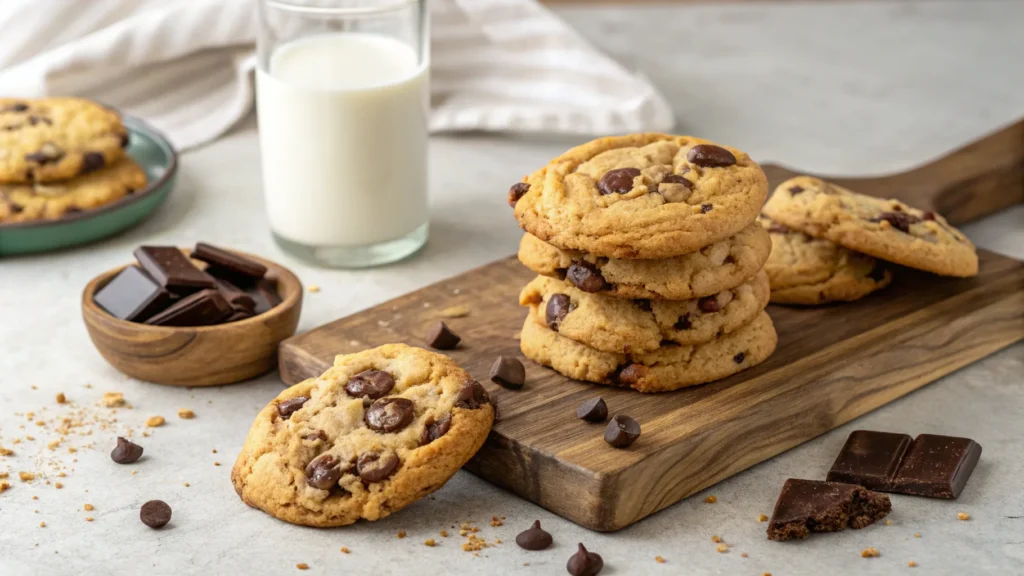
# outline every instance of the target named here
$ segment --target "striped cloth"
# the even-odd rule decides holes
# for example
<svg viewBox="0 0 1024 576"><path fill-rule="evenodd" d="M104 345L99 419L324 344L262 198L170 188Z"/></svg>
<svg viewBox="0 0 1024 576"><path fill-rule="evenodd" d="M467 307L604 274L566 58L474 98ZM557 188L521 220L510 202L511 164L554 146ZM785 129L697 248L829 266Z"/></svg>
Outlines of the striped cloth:
<svg viewBox="0 0 1024 576"><path fill-rule="evenodd" d="M78 95L93 98L145 118L166 133L179 149L188 149L216 139L247 114L253 105L252 72L256 65L253 46L258 26L255 0L4 0L0 17L0 96ZM563 22L532 0L429 0L432 22L432 110L429 124L433 131L479 130L586 134L602 134L670 129L675 123L669 105L647 80L632 74L590 46Z"/></svg>

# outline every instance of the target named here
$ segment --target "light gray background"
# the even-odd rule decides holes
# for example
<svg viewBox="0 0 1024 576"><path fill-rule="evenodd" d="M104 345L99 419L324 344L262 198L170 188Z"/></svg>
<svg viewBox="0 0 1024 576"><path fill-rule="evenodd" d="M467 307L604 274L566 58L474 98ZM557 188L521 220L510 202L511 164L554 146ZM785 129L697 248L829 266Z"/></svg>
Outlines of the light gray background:
<svg viewBox="0 0 1024 576"><path fill-rule="evenodd" d="M307 295L301 328L305 330L514 252L519 234L503 198L507 186L574 142L485 136L435 137L431 151L432 237L425 251L400 265L364 272L326 271L305 266L284 256L270 241L261 200L256 136L251 120L229 137L183 158L179 184L168 204L149 222L123 236L83 249L0 262L0 443L25 434L13 413L50 407L58 390L80 404L93 404L104 390L121 390L136 407L121 418L137 429L148 415L163 414L170 423L144 442L147 458L130 471L109 462L113 432L96 432L97 449L82 451L63 489L18 483L0 498L0 574L292 574L298 561L310 564L309 574L561 573L578 540L604 555L607 574L900 574L913 559L922 574L1024 573L1024 386L1024 344L1016 345L613 535L589 532L462 472L436 495L382 521L333 530L315 530L286 525L240 503L229 484L229 469L255 412L281 389L274 374L241 386L189 391L134 382L108 367L91 346L79 317L79 293L91 276L128 260L132 248L142 242L186 245L201 239L277 258L323 291ZM733 144L760 160L780 161L826 173L863 174L902 170L1015 120L1024 113L1024 81L1019 57L1024 53L1024 2L975 0L962 2L772 3L707 6L565 8L557 11L602 49L653 79L667 95L681 120L679 131ZM857 428L968 435L984 445L983 459L957 502L893 496L892 523L791 544L768 543L756 515L769 512L786 477L822 477L850 431ZM1018 207L966 228L979 245L1024 259L1024 208ZM470 519L483 527L480 535L505 542L474 557L458 549L461 538L438 539L438 530ZM526 553L512 543L515 534L539 517L557 543L547 552ZM138 505L157 497L175 507L172 525L157 533L137 522ZM33 457L51 435L32 429L40 442L20 446L16 457L0 458L0 472L34 469ZM173 415L180 406L195 409L199 418L185 423ZM721 555L709 538L717 533L735 547ZM85 523L81 505L94 503L94 523ZM862 560L858 552L871 545L882 557ZM492 514L508 517L500 529L488 526ZM436 549L421 545L430 536L442 542ZM972 514L969 523L955 520L959 510ZM718 504L703 504L705 494L716 494Z"/></svg>

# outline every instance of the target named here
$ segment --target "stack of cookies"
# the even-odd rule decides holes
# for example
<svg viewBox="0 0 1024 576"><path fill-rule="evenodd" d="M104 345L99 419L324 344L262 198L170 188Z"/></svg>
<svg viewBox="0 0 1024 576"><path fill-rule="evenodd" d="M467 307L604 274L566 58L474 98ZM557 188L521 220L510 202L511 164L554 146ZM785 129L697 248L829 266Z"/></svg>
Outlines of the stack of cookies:
<svg viewBox="0 0 1024 576"><path fill-rule="evenodd" d="M647 392L667 391L720 379L764 361L774 351L778 338L765 308L769 299L769 282L762 269L771 251L771 238L755 219L768 192L764 172L745 153L696 138L661 134L638 134L598 139L568 151L511 188L509 198L520 226L527 232L520 245L519 259L539 275L523 289L519 302L530 309L521 334L521 350L529 358L571 378Z"/></svg>
<svg viewBox="0 0 1024 576"><path fill-rule="evenodd" d="M136 163L125 155L124 150L129 141L128 133L116 112L90 101L76 98L46 98L36 100L0 99L0 223L21 222L56 219L111 203L146 185L146 174Z"/></svg>
<svg viewBox="0 0 1024 576"><path fill-rule="evenodd" d="M856 193L813 177L800 176L780 184L764 207L760 221L772 237L773 249L765 268L770 281L772 302L782 304L813 305L831 302L856 300L888 285L892 279L892 263L947 276L967 277L977 275L978 260L975 248L967 238L937 214L911 207L897 200L876 198Z"/></svg>

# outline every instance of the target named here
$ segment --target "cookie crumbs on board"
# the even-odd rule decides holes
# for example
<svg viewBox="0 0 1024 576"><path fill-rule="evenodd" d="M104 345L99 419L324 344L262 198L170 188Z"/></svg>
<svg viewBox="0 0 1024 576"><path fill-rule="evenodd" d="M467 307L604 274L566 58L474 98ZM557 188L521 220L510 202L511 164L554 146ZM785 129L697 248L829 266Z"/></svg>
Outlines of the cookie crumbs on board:
<svg viewBox="0 0 1024 576"><path fill-rule="evenodd" d="M715 543L719 543L723 541L722 540L719 536L715 535L714 534L711 538L711 541Z"/></svg>
<svg viewBox="0 0 1024 576"><path fill-rule="evenodd" d="M307 289L311 293L319 293L321 289L318 284L310 284Z"/></svg>
<svg viewBox="0 0 1024 576"><path fill-rule="evenodd" d="M708 495L704 500L705 503L713 504L717 502L717 497L713 495Z"/></svg>
<svg viewBox="0 0 1024 576"><path fill-rule="evenodd" d="M748 556L749 555L745 552L743 552L739 555L743 558L747 558Z"/></svg>
<svg viewBox="0 0 1024 576"><path fill-rule="evenodd" d="M63 484L59 482L58 482L56 483L55 484L55 488L58 489L63 489Z"/></svg>
<svg viewBox="0 0 1024 576"><path fill-rule="evenodd" d="M462 550L468 552L475 552L483 549L489 547L489 544L484 539L480 538L474 534L469 534L465 543L462 544Z"/></svg>
<svg viewBox="0 0 1024 576"><path fill-rule="evenodd" d="M88 503L84 505L83 508L86 511L92 511L96 508L91 504L88 504Z"/></svg>
<svg viewBox="0 0 1024 576"><path fill-rule="evenodd" d="M888 526L892 525L892 521L888 519L887 518L884 522L884 525Z"/></svg>
<svg viewBox="0 0 1024 576"><path fill-rule="evenodd" d="M661 556L656 556L655 559L656 562L660 564L663 564L667 561Z"/></svg>
<svg viewBox="0 0 1024 576"><path fill-rule="evenodd" d="M869 547L862 550L860 554L862 558L866 558L879 557L880 555L879 551L873 547Z"/></svg>
<svg viewBox="0 0 1024 576"><path fill-rule="evenodd" d="M154 428L159 427L165 424L165 419L161 416L154 416L147 419L145 423L146 427Z"/></svg>
<svg viewBox="0 0 1024 576"><path fill-rule="evenodd" d="M493 527L499 527L503 525L503 523L502 519L501 519L496 516L492 516L492 518L490 524Z"/></svg>
<svg viewBox="0 0 1024 576"><path fill-rule="evenodd" d="M919 532L915 532L913 535L914 538L921 538L921 533Z"/></svg>
<svg viewBox="0 0 1024 576"><path fill-rule="evenodd" d="M440 533L441 536L446 538L449 537L449 534L447 530L441 530Z"/></svg>
<svg viewBox="0 0 1024 576"><path fill-rule="evenodd" d="M404 530L397 532L397 538L402 539L406 537L408 535L407 534Z"/></svg>
<svg viewBox="0 0 1024 576"><path fill-rule="evenodd" d="M196 417L194 411L187 409L178 409L178 417L181 419L192 419Z"/></svg>
<svg viewBox="0 0 1024 576"><path fill-rule="evenodd" d="M308 564L304 563L297 563L295 567L299 570L308 570L309 568Z"/></svg>
<svg viewBox="0 0 1024 576"><path fill-rule="evenodd" d="M763 514L759 514L758 519L757 517L758 522L765 522L769 519L768 516L767 516Z"/></svg>
<svg viewBox="0 0 1024 576"><path fill-rule="evenodd" d="M908 561L907 566L912 568L917 566L917 564L915 561L911 560L912 561Z"/></svg>
<svg viewBox="0 0 1024 576"><path fill-rule="evenodd" d="M65 404L67 401L66 397L64 393L57 393L55 398L57 403L60 404Z"/></svg>
<svg viewBox="0 0 1024 576"><path fill-rule="evenodd" d="M32 473L23 471L18 473L19 477L22 482L29 482L33 481L36 477L36 475Z"/></svg>
<svg viewBox="0 0 1024 576"><path fill-rule="evenodd" d="M435 539L431 538L426 540L423 543L425 546L432 547L436 546L436 542Z"/></svg>
<svg viewBox="0 0 1024 576"><path fill-rule="evenodd" d="M724 553L728 552L729 548L730 547L726 544L722 543L723 544L719 544L716 548L716 551L720 553Z"/></svg>
<svg viewBox="0 0 1024 576"><path fill-rule="evenodd" d="M2 493L6 491L11 488L11 485L7 482L0 482L0 493Z"/></svg>
<svg viewBox="0 0 1024 576"><path fill-rule="evenodd" d="M10 456L14 455L14 451L10 449L6 448L1 445L0 446L0 456Z"/></svg>
<svg viewBox="0 0 1024 576"><path fill-rule="evenodd" d="M962 521L966 521L970 519L970 515L968 513L964 512L959 512L957 515L957 519Z"/></svg>
<svg viewBox="0 0 1024 576"><path fill-rule="evenodd" d="M345 554L350 554L350 550L348 547L342 546L340 549L341 552Z"/></svg>
<svg viewBox="0 0 1024 576"><path fill-rule="evenodd" d="M120 407L124 407L126 404L123 393L119 392L106 392L103 394L102 401L103 405L110 408Z"/></svg>

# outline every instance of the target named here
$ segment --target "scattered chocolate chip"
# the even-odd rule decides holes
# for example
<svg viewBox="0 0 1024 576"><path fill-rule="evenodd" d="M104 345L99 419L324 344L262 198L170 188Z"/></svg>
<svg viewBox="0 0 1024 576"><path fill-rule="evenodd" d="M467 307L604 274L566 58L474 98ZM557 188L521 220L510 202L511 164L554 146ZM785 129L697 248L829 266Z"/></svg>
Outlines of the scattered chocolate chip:
<svg viewBox="0 0 1024 576"><path fill-rule="evenodd" d="M362 481L368 483L379 482L388 478L398 469L400 462L398 456L392 451L389 450L383 454L375 452L365 453L358 458L357 463L357 471Z"/></svg>
<svg viewBox="0 0 1024 576"><path fill-rule="evenodd" d="M170 506L164 502L159 500L154 500L145 503L141 508L140 513L140 518L143 523L151 528L156 529L162 528L170 522L172 514L172 510Z"/></svg>
<svg viewBox="0 0 1024 576"><path fill-rule="evenodd" d="M522 362L516 358L508 356L499 356L492 365L489 376L490 380L506 388L514 390L518 390L522 388L525 382L525 368Z"/></svg>
<svg viewBox="0 0 1024 576"><path fill-rule="evenodd" d="M936 220L936 213L932 211L927 211L922 214L922 219L926 221L932 221Z"/></svg>
<svg viewBox="0 0 1024 576"><path fill-rule="evenodd" d="M550 296L545 311L545 320L549 327L554 331L558 331L558 325L575 307L568 295L564 294L555 294Z"/></svg>
<svg viewBox="0 0 1024 576"><path fill-rule="evenodd" d="M588 551L582 543L578 543L578 551L567 561L567 571L573 576L595 576L603 569L603 560L600 555Z"/></svg>
<svg viewBox="0 0 1024 576"><path fill-rule="evenodd" d="M621 415L615 415L606 428L604 435L604 440L610 445L617 448L624 448L628 447L636 441L640 435L641 431L640 427L637 421L629 416Z"/></svg>
<svg viewBox="0 0 1024 576"><path fill-rule="evenodd" d="M442 321L438 321L429 331L426 339L429 346L439 350L450 350L456 348L462 338L456 334Z"/></svg>
<svg viewBox="0 0 1024 576"><path fill-rule="evenodd" d="M469 381L463 385L458 394L456 400L455 407L467 409L476 409L490 402L489 394L480 383L475 381Z"/></svg>
<svg viewBox="0 0 1024 576"><path fill-rule="evenodd" d="M713 205L708 203L701 205L701 214L705 214L713 209Z"/></svg>
<svg viewBox="0 0 1024 576"><path fill-rule="evenodd" d="M278 412L281 417L286 420L290 418L292 414L302 408L305 403L310 399L303 396L299 396L294 398L280 402L278 405Z"/></svg>
<svg viewBox="0 0 1024 576"><path fill-rule="evenodd" d="M305 440L312 441L316 441L318 440L327 442L327 437L326 433L322 430L317 430L316 432L308 434L303 437Z"/></svg>
<svg viewBox="0 0 1024 576"><path fill-rule="evenodd" d="M788 190L793 196L797 195L805 191L804 187L798 186L791 186Z"/></svg>
<svg viewBox="0 0 1024 576"><path fill-rule="evenodd" d="M390 397L374 401L364 414L364 421L370 429L383 433L391 433L403 429L411 423L414 418L414 403L409 399L397 397Z"/></svg>
<svg viewBox="0 0 1024 576"><path fill-rule="evenodd" d="M687 330L692 327L692 323L689 315L682 315L677 321L673 327L677 330Z"/></svg>
<svg viewBox="0 0 1024 576"><path fill-rule="evenodd" d="M918 217L902 212L881 212L877 218L870 220L876 222L886 221L895 228L905 233L909 233L909 226L922 221Z"/></svg>
<svg viewBox="0 0 1024 576"><path fill-rule="evenodd" d="M699 144L690 149L687 155L687 160L692 163L704 167L721 167L734 165L737 161L734 155L729 151L719 146L707 144Z"/></svg>
<svg viewBox="0 0 1024 576"><path fill-rule="evenodd" d="M310 487L322 490L330 490L340 479L343 473L340 464L340 460L334 456L329 454L323 454L313 459L306 467L305 472L307 479L307 483Z"/></svg>
<svg viewBox="0 0 1024 576"><path fill-rule="evenodd" d="M608 415L607 403L601 397L597 397L585 401L578 407L576 412L577 418L590 422L602 422L606 420Z"/></svg>
<svg viewBox="0 0 1024 576"><path fill-rule="evenodd" d="M388 372L377 370L367 370L351 377L344 387L348 395L357 398L368 398L372 400L378 399L388 394L393 388L395 384L395 380Z"/></svg>
<svg viewBox="0 0 1024 576"><path fill-rule="evenodd" d="M742 364L745 359L745 353L743 352L738 352L733 358L734 362L737 364Z"/></svg>
<svg viewBox="0 0 1024 576"><path fill-rule="evenodd" d="M592 293L598 292L606 287L607 285L602 275L594 265L583 261L576 261L571 264L567 271L566 279L577 288L585 292Z"/></svg>
<svg viewBox="0 0 1024 576"><path fill-rule="evenodd" d="M130 464L136 462L143 454L144 448L122 437L118 437L116 446L112 451L110 455L112 460L119 464Z"/></svg>
<svg viewBox="0 0 1024 576"><path fill-rule="evenodd" d="M698 307L702 312L709 313L719 312L721 308L716 295L712 295L698 299Z"/></svg>
<svg viewBox="0 0 1024 576"><path fill-rule="evenodd" d="M421 435L420 445L426 445L443 436L448 432L451 426L451 415L447 414L437 421L428 420Z"/></svg>
<svg viewBox="0 0 1024 576"><path fill-rule="evenodd" d="M668 174L662 181L662 183L668 183L681 184L689 188L693 189L693 182L685 178L679 174ZM688 167L685 171L689 171Z"/></svg>
<svg viewBox="0 0 1024 576"><path fill-rule="evenodd" d="M101 153L93 152L88 152L83 157L83 162L81 167L79 173L83 174L94 171L104 166L106 162L104 157Z"/></svg>
<svg viewBox="0 0 1024 576"><path fill-rule="evenodd" d="M613 377L616 383L624 385L631 385L636 383L643 375L645 370L643 366L639 364L628 364L617 371Z"/></svg>
<svg viewBox="0 0 1024 576"><path fill-rule="evenodd" d="M623 194L630 192L633 188L633 183L635 178L641 175L641 170L634 168L620 168L606 172L600 179L598 183L599 192L603 195L609 195L614 193Z"/></svg>
<svg viewBox="0 0 1024 576"><path fill-rule="evenodd" d="M539 520L536 520L531 527L517 535L515 541L520 548L533 551L546 549L554 542L551 534L542 529Z"/></svg>
<svg viewBox="0 0 1024 576"><path fill-rule="evenodd" d="M529 184L524 182L520 182L512 185L510 188L507 195L507 200L509 205L514 208L520 198L528 192L530 188Z"/></svg>

